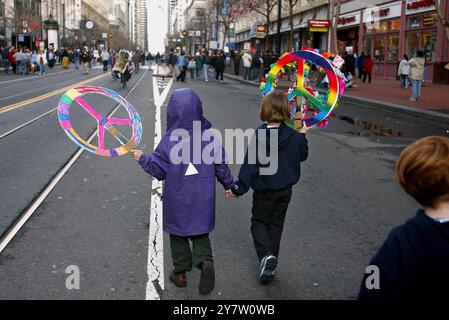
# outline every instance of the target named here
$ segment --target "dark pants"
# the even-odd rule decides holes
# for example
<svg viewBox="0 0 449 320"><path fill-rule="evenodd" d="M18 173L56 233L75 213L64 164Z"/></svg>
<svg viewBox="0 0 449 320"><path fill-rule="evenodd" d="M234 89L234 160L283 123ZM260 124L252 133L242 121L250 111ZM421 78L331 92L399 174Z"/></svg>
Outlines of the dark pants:
<svg viewBox="0 0 449 320"><path fill-rule="evenodd" d="M187 69L186 68L182 68L180 73L177 77L177 81L181 80L183 82L185 81L186 73Z"/></svg>
<svg viewBox="0 0 449 320"><path fill-rule="evenodd" d="M103 62L103 70L104 72L108 71L108 61L106 60L104 61Z"/></svg>
<svg viewBox="0 0 449 320"><path fill-rule="evenodd" d="M170 235L170 241L171 251L175 274L192 270L192 266L200 268L203 261L208 260L213 261L212 249L208 233L203 235L187 237L182 237L174 235ZM192 243L192 249L190 248L189 239Z"/></svg>
<svg viewBox="0 0 449 320"><path fill-rule="evenodd" d="M234 63L234 67L235 75L239 75L239 73L240 61L237 61Z"/></svg>
<svg viewBox="0 0 449 320"><path fill-rule="evenodd" d="M367 73L369 72L364 72L363 75L363 80L361 81L365 82L368 75L368 82L371 83L371 72Z"/></svg>
<svg viewBox="0 0 449 320"><path fill-rule="evenodd" d="M278 257L281 239L285 217L292 194L292 187L280 191L260 192L254 191L253 196L253 202L251 224L251 230L257 255L260 261L265 256L271 254Z"/></svg>
<svg viewBox="0 0 449 320"><path fill-rule="evenodd" d="M223 72L225 71L217 69L216 69L216 80L218 81L220 77L220 80L223 81Z"/></svg>

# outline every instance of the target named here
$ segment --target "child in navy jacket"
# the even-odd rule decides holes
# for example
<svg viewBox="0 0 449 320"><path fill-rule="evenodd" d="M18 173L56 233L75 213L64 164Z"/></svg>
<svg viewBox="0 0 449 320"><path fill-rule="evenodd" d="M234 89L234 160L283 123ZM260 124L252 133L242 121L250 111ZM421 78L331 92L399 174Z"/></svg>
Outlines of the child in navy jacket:
<svg viewBox="0 0 449 320"><path fill-rule="evenodd" d="M251 188L254 189L251 224L251 230L257 255L260 262L260 271L259 276L261 284L266 284L272 281L277 266L280 243L285 217L292 194L292 186L296 184L301 176L300 163L306 160L308 155L308 147L305 133L309 128L303 127L300 134L283 123L290 118L290 104L287 96L282 91L274 91L265 96L261 104L260 119L266 123L257 128L254 151L259 154L257 149L266 148L265 152L270 153L271 162L267 165L257 158L254 164L250 163L248 154L251 147L249 148L245 157L245 161L240 170L238 179L228 196L241 196ZM277 155L274 160L277 161L277 171L263 175L262 171L273 164L273 154ZM277 138L271 146L273 136Z"/></svg>
<svg viewBox="0 0 449 320"><path fill-rule="evenodd" d="M443 299L447 300L449 287L449 139L445 137L431 136L419 140L406 148L400 155L396 164L396 179L405 190L409 194L423 206L425 210L419 210L415 217L409 220L405 224L394 229L378 252L371 261L369 271L362 281L359 299L364 300L421 300L426 299L433 301Z"/></svg>

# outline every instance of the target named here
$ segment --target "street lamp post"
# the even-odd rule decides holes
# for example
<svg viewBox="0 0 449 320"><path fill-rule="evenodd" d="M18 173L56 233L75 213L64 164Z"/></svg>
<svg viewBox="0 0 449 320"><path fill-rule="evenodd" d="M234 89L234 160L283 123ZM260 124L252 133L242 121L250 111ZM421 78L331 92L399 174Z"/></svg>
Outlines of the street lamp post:
<svg viewBox="0 0 449 320"><path fill-rule="evenodd" d="M62 20L63 24L62 37L63 41L62 46L65 46L66 42L65 35L65 2L66 1L62 0Z"/></svg>
<svg viewBox="0 0 449 320"><path fill-rule="evenodd" d="M281 15L281 0L278 0L277 17L278 17L277 24L277 45L278 55L280 58L281 54ZM269 26L267 26L267 28L266 32L268 32L269 28Z"/></svg>

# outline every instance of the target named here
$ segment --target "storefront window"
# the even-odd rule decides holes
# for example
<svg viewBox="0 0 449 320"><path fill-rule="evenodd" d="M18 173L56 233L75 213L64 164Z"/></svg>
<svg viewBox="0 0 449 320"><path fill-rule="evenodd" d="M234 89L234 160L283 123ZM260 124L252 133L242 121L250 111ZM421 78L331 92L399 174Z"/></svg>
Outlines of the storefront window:
<svg viewBox="0 0 449 320"><path fill-rule="evenodd" d="M435 51L437 38L436 36L436 32L424 32L422 33L423 43L423 49L426 61L433 62L435 61Z"/></svg>
<svg viewBox="0 0 449 320"><path fill-rule="evenodd" d="M410 17L409 16L407 25L409 29L418 28L422 27L421 26L421 17L417 16L419 17Z"/></svg>
<svg viewBox="0 0 449 320"><path fill-rule="evenodd" d="M371 42L372 38L371 37L369 38L365 38L364 41L363 52L367 55L371 55Z"/></svg>
<svg viewBox="0 0 449 320"><path fill-rule="evenodd" d="M380 62L385 60L385 54L384 50L385 48L385 44L386 38L384 37L380 38L375 38L374 45L374 56L376 61Z"/></svg>
<svg viewBox="0 0 449 320"><path fill-rule="evenodd" d="M389 26L390 30L392 31L396 30L400 30L400 20L392 20L394 21L390 21Z"/></svg>
<svg viewBox="0 0 449 320"><path fill-rule="evenodd" d="M409 58L413 57L413 56L417 51L419 47L419 35L420 34L412 32L414 33L407 33L406 36L406 49L405 51Z"/></svg>
<svg viewBox="0 0 449 320"><path fill-rule="evenodd" d="M389 22L385 21L381 21L379 25L379 29L375 31L382 32L387 32L389 29Z"/></svg>
<svg viewBox="0 0 449 320"><path fill-rule="evenodd" d="M433 14L425 14L423 17L423 22L422 20L423 26L424 27L433 27L437 25L438 17L436 13L431 13Z"/></svg>
<svg viewBox="0 0 449 320"><path fill-rule="evenodd" d="M398 61L399 45L399 35L389 35L388 37L387 56L387 61L390 62L394 62Z"/></svg>

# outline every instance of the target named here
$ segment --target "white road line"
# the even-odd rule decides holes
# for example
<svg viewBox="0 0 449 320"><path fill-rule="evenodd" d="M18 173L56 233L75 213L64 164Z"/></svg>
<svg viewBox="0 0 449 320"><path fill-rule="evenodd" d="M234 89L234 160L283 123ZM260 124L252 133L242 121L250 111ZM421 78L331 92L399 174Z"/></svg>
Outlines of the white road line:
<svg viewBox="0 0 449 320"><path fill-rule="evenodd" d="M164 290L164 267L163 244L163 236L162 193L162 182L153 178L152 182L150 216L149 231L148 254L147 266L148 280L146 288L146 300L160 300L161 298L159 290ZM170 80L161 95L159 92L157 81L155 81L155 77L152 78L155 110L155 127L154 150L160 142L162 136L161 121L161 108L167 96L173 81Z"/></svg>
<svg viewBox="0 0 449 320"><path fill-rule="evenodd" d="M0 254L21 228L45 199L48 195L80 156L85 149L79 148L76 152L68 161L64 166L50 181L35 200L32 203L19 217L16 221L11 228L9 228L6 232L0 239ZM137 86L143 78L147 72L146 71L124 98L126 99L133 91ZM106 117L110 117L119 109L120 105L117 105ZM97 129L88 138L87 142L91 142L97 134Z"/></svg>
<svg viewBox="0 0 449 320"><path fill-rule="evenodd" d="M44 80L56 75L64 73L72 73L80 70L66 70L55 72L50 73L46 73L46 74L44 77L35 75L29 75L21 78L10 80L1 81L0 84L0 85L4 83L11 83L20 81L41 79ZM1 88L8 88L6 87L0 87ZM11 75L11 77L12 77L16 75Z"/></svg>

